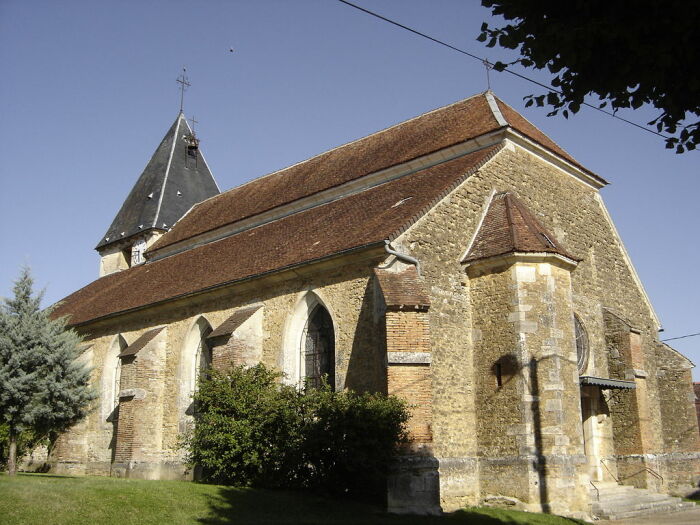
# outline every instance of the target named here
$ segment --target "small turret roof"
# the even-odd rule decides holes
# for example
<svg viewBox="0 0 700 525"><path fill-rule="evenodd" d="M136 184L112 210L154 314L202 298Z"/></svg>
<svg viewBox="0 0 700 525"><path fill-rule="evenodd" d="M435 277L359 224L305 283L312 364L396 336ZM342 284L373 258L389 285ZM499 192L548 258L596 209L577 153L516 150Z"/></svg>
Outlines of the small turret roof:
<svg viewBox="0 0 700 525"><path fill-rule="evenodd" d="M575 261L579 260L568 253L560 244L551 233L547 231L522 202L509 192L494 194L479 229L463 262L468 263L487 258L516 252L545 253L556 253Z"/></svg>
<svg viewBox="0 0 700 525"><path fill-rule="evenodd" d="M194 135L183 114L179 113L176 119L162 140L123 204L106 233L95 247L99 250L108 245L131 237L150 230L167 230L195 204L220 193L212 174L198 147L191 149L188 158L188 146L193 145Z"/></svg>

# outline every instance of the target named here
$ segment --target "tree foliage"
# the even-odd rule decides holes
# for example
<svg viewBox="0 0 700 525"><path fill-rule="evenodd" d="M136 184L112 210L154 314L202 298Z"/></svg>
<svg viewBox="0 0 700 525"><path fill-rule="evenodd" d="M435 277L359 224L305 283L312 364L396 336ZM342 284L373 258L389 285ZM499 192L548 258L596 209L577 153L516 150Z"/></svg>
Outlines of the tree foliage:
<svg viewBox="0 0 700 525"><path fill-rule="evenodd" d="M314 488L336 493L370 496L381 491L387 470L398 445L406 440L405 424L408 418L407 406L399 399L378 394L331 391L328 386L302 390L277 383L280 375L258 364L248 370L238 366L225 371L214 371L201 382L194 396L197 418L193 432L185 438L189 464L201 466L206 481L243 486L302 488Z"/></svg>
<svg viewBox="0 0 700 525"><path fill-rule="evenodd" d="M79 346L80 338L73 330L66 330L63 319L51 319L51 309L40 309L41 294L33 295L33 282L29 270L25 268L15 283L13 299L4 299L4 304L0 305L0 422L7 426L9 446L8 470L13 473L16 466L16 447L21 433L30 432L35 437L52 437L84 418L95 394L89 387L89 370L79 361L80 353Z"/></svg>
<svg viewBox="0 0 700 525"><path fill-rule="evenodd" d="M527 2L516 0L482 0L482 4L511 23L492 29L484 22L479 39L490 47L498 46L519 51L521 57L511 63L538 69L547 68L554 76L550 83L557 92L527 96L527 105L550 106L552 110L549 115L576 113L589 95L597 95L601 109L609 104L613 111L624 108L638 108L647 103L660 110L660 116L647 124L670 136L666 141L666 148L675 148L677 153L695 149L700 139L700 77L697 67L700 57L700 6L697 2L642 0L633 3L590 0ZM498 61L494 69L503 70L509 65Z"/></svg>
<svg viewBox="0 0 700 525"><path fill-rule="evenodd" d="M34 450L39 445L48 445L47 440L37 436L30 430L24 430L17 435L16 446L16 457L20 458ZM10 438L9 427L6 423L0 423L0 471L8 468Z"/></svg>

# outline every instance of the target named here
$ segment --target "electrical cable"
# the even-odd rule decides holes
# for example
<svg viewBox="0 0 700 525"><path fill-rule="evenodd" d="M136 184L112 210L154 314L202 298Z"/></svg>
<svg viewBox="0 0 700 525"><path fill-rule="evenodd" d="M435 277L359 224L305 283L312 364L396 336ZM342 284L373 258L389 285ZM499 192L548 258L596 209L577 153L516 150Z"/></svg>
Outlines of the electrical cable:
<svg viewBox="0 0 700 525"><path fill-rule="evenodd" d="M490 61L438 39L367 9L346 0L337 0L340 2L365 13L436 43L488 65L493 65ZM668 140L669 136L651 129L640 124L618 116L613 112L608 111L587 102L582 102L581 105L586 106L616 119ZM526 76L506 68L501 71L510 74L548 90L553 93L562 94L562 92Z"/></svg>
<svg viewBox="0 0 700 525"><path fill-rule="evenodd" d="M337 0L340 2L372 16L422 37L488 65L493 65L490 61L438 39L367 9L346 0ZM588 103L584 102L581 104L631 125L664 138L668 138L668 136L618 116L613 113ZM561 91L555 89L547 85L518 73L507 68L501 70L503 71L555 93L562 94ZM697 336L700 336L700 332L672 338L664 339L662 341L669 341Z"/></svg>
<svg viewBox="0 0 700 525"><path fill-rule="evenodd" d="M663 342L670 341L674 340L687 338L696 336L700 336L700 332L696 333L690 334L685 335L661 340Z"/></svg>

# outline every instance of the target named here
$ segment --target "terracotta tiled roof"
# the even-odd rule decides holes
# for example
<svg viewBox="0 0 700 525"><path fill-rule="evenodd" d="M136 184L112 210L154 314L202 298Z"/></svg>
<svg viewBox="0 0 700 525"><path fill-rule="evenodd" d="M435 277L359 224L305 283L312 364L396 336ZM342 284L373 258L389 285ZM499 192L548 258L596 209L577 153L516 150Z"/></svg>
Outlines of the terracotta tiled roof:
<svg viewBox="0 0 700 525"><path fill-rule="evenodd" d="M546 230L520 200L510 193L498 193L492 198L479 230L463 262L471 262L482 259L515 252L557 253L573 260L578 260L566 252L550 232Z"/></svg>
<svg viewBox="0 0 700 525"><path fill-rule="evenodd" d="M138 338L130 345L125 348L119 355L119 357L122 357L135 355L142 349L162 331L164 327L158 327L148 331L143 334Z"/></svg>
<svg viewBox="0 0 700 525"><path fill-rule="evenodd" d="M347 251L380 244L387 239L391 239L414 221L499 150L501 146L493 146L411 174L349 196L283 218L205 245L100 278L66 298L55 310L56 316L69 315L69 324L75 325L208 289L332 256Z"/></svg>
<svg viewBox="0 0 700 525"><path fill-rule="evenodd" d="M531 139L575 165L587 173L593 174L584 167L570 155L535 126L526 119L519 113L498 98L494 98L503 116L510 126Z"/></svg>
<svg viewBox="0 0 700 525"><path fill-rule="evenodd" d="M172 230L162 237L151 247L151 252L178 242L261 213L277 207L378 171L451 146L502 128L491 109L486 94L483 93L450 105L446 106L334 149L295 165L230 190L196 205L178 223ZM508 125L589 173L569 155L517 112L497 98L493 97Z"/></svg>
<svg viewBox="0 0 700 525"><path fill-rule="evenodd" d="M418 273L415 267L410 267L400 272L392 272L387 270L375 269L374 271L377 278L387 307L399 307L406 306L421 307L425 308L430 306L430 299L425 289L425 285Z"/></svg>
<svg viewBox="0 0 700 525"><path fill-rule="evenodd" d="M246 307L238 309L220 325L213 331L206 338L211 339L225 335L230 335L247 320L258 310L260 309L261 305L254 305Z"/></svg>

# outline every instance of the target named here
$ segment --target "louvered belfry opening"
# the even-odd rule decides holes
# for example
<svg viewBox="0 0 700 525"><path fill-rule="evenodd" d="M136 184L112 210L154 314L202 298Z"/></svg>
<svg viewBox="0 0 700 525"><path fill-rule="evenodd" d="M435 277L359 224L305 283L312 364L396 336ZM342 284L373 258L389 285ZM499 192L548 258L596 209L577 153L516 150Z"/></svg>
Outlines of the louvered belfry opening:
<svg viewBox="0 0 700 525"><path fill-rule="evenodd" d="M319 304L314 309L309 317L305 335L303 352L305 377L307 386L317 388L321 386L324 376L332 390L335 390L335 339L332 319L326 308Z"/></svg>

